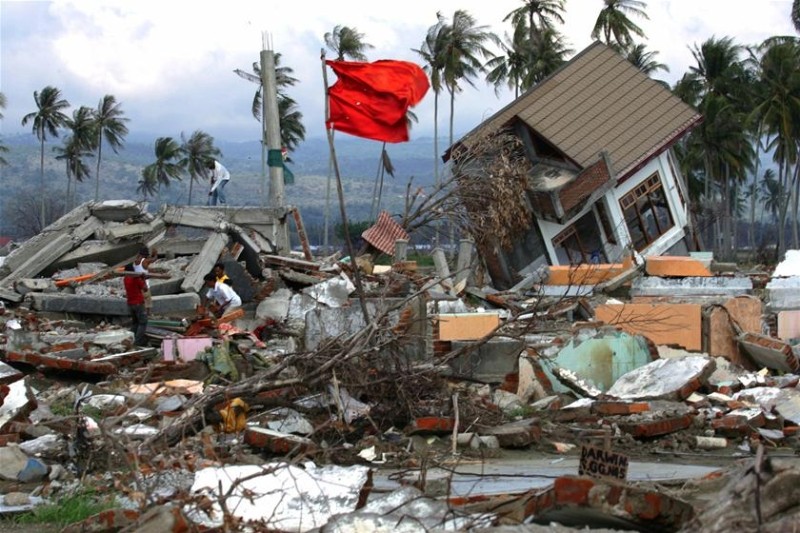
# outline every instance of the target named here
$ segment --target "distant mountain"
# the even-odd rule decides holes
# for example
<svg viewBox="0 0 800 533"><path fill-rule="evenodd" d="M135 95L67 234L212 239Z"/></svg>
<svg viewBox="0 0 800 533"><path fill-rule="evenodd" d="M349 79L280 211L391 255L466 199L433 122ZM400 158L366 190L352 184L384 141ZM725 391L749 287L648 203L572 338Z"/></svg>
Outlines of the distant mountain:
<svg viewBox="0 0 800 533"><path fill-rule="evenodd" d="M326 138L314 138L303 141L286 164L295 175L295 183L285 187L287 203L299 207L312 240L323 225L328 185L330 149ZM335 151L342 178L349 220L363 221L369 218L378 173L382 143L341 135L335 139ZM430 186L433 182L433 138L422 138L399 144L387 144L386 148L395 170L394 176L384 175L381 206L394 213L402 211L408 182L411 177L415 186ZM154 161L154 143L128 140L118 154L104 147L101 169L100 199L138 199L142 196L136 192L143 168ZM229 203L237 205L259 205L267 195L263 188L260 142L228 142L217 139L216 144L222 152L220 160L231 171L232 179L226 190ZM2 138L9 151L4 156L10 165L0 169L6 193L4 203L21 194L39 195L40 173L40 145L34 135L17 135ZM67 181L63 163L56 160L53 148L61 143L61 138L45 143L45 173L46 193L63 196L66 192ZM157 198L149 200L154 209L163 204L184 204L189 198L188 177L162 189ZM77 202L93 199L95 159L88 159L93 178L77 186ZM339 222L339 214L335 180L330 179L331 225ZM192 187L192 203L196 205L206 202L208 183L194 183Z"/></svg>

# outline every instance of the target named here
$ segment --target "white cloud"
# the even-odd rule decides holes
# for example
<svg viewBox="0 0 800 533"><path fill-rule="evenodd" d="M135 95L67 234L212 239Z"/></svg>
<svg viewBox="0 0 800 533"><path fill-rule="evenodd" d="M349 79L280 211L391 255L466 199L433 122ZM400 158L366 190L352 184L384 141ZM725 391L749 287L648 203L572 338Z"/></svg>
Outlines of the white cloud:
<svg viewBox="0 0 800 533"><path fill-rule="evenodd" d="M323 34L339 23L356 27L375 48L369 57L419 60L410 50L419 46L428 27L435 22L437 10L450 17L456 9L464 9L500 36L509 29L503 17L521 4L521 0L467 1L454 0L387 2L369 0L269 2L234 1L214 2L87 0L42 2L3 2L1 43L2 90L10 100L3 125L3 133L23 131L18 121L33 108L32 92L48 85L56 85L73 105L95 105L104 94L115 94L131 120L130 129L166 136L201 128L220 138L249 139L259 131L249 112L254 86L232 74L233 68L249 69L261 49L264 32L301 82L292 92L303 112L309 136L323 134L323 88L320 57ZM651 20L637 21L648 36L648 49L660 52L656 59L669 65L672 72L661 76L671 82L679 78L693 61L689 48L712 36L732 36L742 44L756 43L771 35L793 33L788 13L792 0L649 0L647 10ZM500 100L483 80L475 80L476 90L467 86L456 102L457 131L464 132L509 102L509 92L502 92ZM568 0L564 31L576 53L588 45L601 0ZM433 97L430 93L415 111L420 119L413 135L432 135ZM440 132L447 131L447 99L445 94L440 103Z"/></svg>

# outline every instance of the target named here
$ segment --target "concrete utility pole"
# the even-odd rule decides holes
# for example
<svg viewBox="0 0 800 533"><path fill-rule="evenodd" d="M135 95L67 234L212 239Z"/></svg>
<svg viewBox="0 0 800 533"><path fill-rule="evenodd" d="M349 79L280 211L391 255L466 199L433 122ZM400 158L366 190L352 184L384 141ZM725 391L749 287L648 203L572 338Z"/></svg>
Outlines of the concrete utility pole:
<svg viewBox="0 0 800 533"><path fill-rule="evenodd" d="M282 145L280 130L280 118L279 114L274 52L266 46L266 36L264 36L260 56L262 95L262 148L266 147L270 154L281 153ZM269 167L270 184L269 189L269 207L276 208L285 208L284 182L284 173L282 164L277 165L273 162ZM287 224L275 224L274 242L282 254L288 254L290 250L290 244ZM274 154L267 159L274 161Z"/></svg>
<svg viewBox="0 0 800 533"><path fill-rule="evenodd" d="M262 106L263 112L264 136L263 141L270 152L274 150L281 151L280 121L277 99L277 90L274 54L272 50L263 49L260 55L263 96ZM273 165L269 166L270 185L269 190L269 207L283 207L285 202L283 175L283 167Z"/></svg>

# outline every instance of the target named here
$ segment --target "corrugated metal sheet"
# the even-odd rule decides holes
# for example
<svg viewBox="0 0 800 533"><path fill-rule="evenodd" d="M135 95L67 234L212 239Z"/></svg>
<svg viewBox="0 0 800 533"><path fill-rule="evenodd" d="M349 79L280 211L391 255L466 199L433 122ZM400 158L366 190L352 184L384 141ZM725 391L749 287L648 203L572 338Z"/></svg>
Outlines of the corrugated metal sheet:
<svg viewBox="0 0 800 533"><path fill-rule="evenodd" d="M381 211L375 224L362 233L362 237L367 242L379 250L389 255L393 255L396 240L403 239L408 240L410 235L396 222L391 217L386 211Z"/></svg>
<svg viewBox="0 0 800 533"><path fill-rule="evenodd" d="M461 141L468 143L471 136L501 127L516 116L544 138L556 146L566 157L584 168L597 161L598 154L603 150L608 153L614 175L623 178L649 159L664 150L701 119L700 114L671 93L666 87L651 79L606 45L596 42L584 50L550 77L507 106L470 133Z"/></svg>

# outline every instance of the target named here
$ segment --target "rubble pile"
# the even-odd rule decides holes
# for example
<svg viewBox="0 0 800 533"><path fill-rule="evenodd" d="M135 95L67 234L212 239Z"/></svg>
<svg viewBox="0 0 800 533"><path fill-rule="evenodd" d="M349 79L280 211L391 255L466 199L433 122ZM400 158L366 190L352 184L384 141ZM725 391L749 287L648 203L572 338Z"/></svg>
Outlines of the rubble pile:
<svg viewBox="0 0 800 533"><path fill-rule="evenodd" d="M76 531L106 523L113 530L264 527L292 531L385 530L402 518L425 528L476 529L535 523L668 531L712 524L784 523L790 504L761 504L760 519L736 501L781 488L797 466L777 459L798 449L800 362L794 316L800 307L781 280L798 274L782 263L767 285L765 274L715 273L699 259L634 256L624 264L542 268L506 292L484 285L472 242L463 240L452 275L443 250L434 251L435 269L424 269L406 257L407 243L386 218L364 234L375 258L388 255L387 230L397 242L394 256L385 267L368 259L291 253L277 246L287 212L254 208L166 208L154 215L134 201L82 205L6 256L0 275L2 345L0 359L0 514L25 512L91 484L114 487L113 508L72 527ZM157 258L150 266L153 309L148 327L149 346L133 346L120 271L143 245L156 250ZM203 276L217 263L223 263L244 306L218 318L204 313ZM733 478L727 505L706 506L706 501L663 490L663 484L702 478ZM704 466L674 479L645 469L683 461ZM757 456L755 466L722 469ZM757 478L758 489L742 489Z"/></svg>

